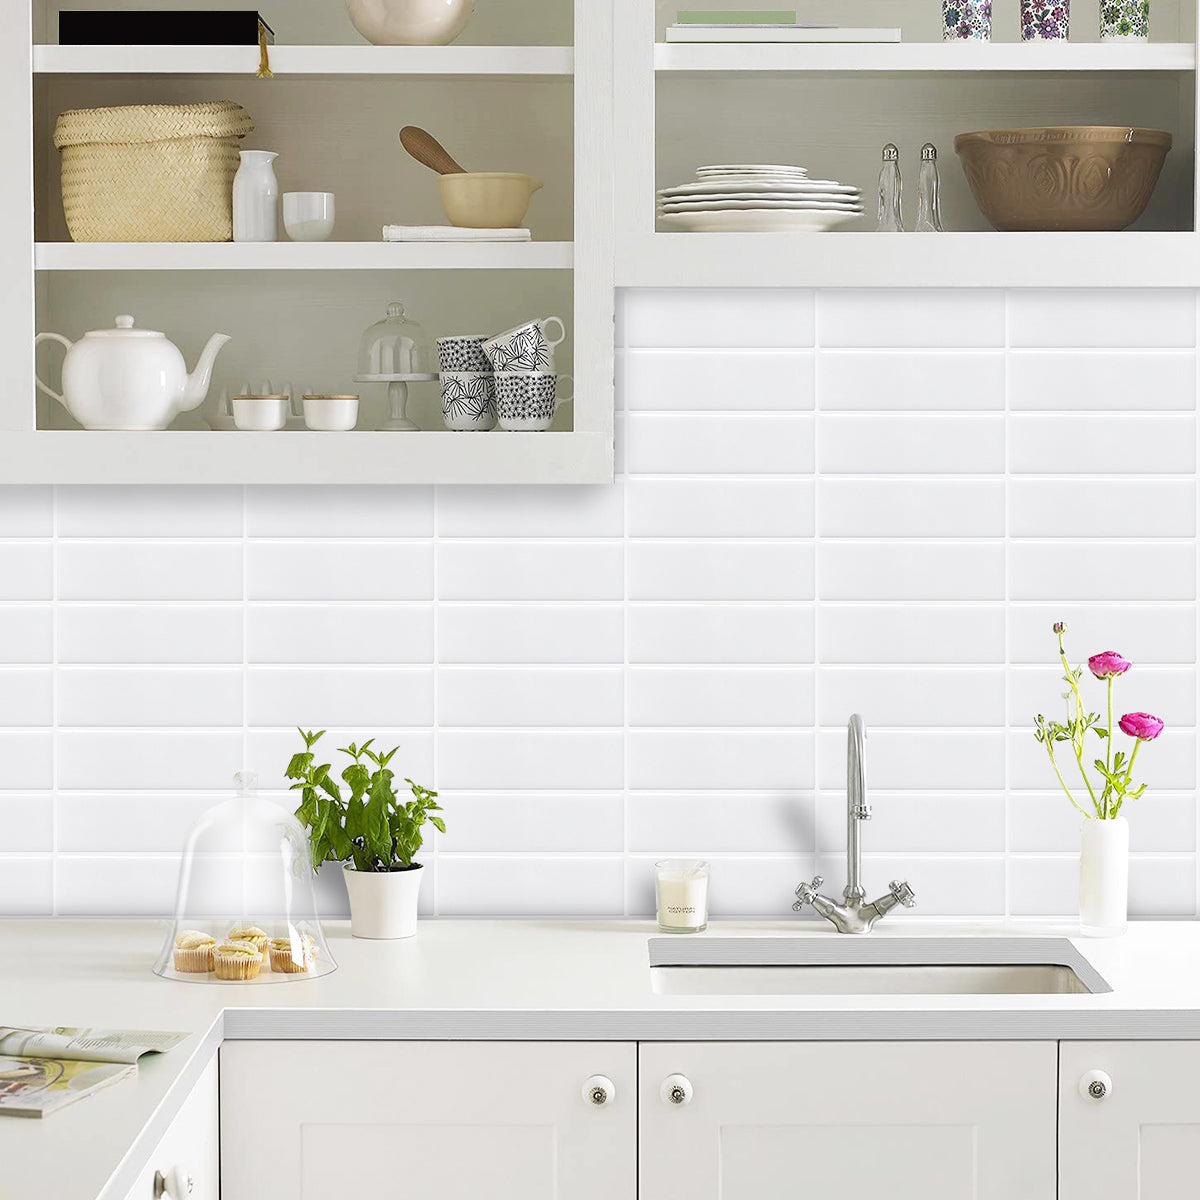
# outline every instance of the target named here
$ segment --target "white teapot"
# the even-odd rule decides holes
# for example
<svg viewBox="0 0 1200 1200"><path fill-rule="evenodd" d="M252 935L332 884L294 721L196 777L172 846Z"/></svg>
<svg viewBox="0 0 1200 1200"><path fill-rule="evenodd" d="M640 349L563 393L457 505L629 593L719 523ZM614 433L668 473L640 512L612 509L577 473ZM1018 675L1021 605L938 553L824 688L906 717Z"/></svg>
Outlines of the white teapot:
<svg viewBox="0 0 1200 1200"><path fill-rule="evenodd" d="M135 318L124 314L115 319L115 328L88 332L76 344L58 333L39 333L34 346L44 340L56 340L68 349L62 367L63 394L56 393L37 377L37 385L45 394L60 402L86 430L162 430L180 413L196 409L207 396L215 358L230 337L215 333L208 341L193 372L189 374L181 352L163 333L133 328Z"/></svg>

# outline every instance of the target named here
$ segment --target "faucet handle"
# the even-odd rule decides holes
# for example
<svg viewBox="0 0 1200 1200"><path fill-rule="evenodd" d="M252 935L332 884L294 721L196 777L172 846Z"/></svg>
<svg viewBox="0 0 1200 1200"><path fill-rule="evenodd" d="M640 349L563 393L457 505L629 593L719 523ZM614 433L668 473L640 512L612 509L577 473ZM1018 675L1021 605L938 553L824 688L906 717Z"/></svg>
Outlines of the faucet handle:
<svg viewBox="0 0 1200 1200"><path fill-rule="evenodd" d="M801 883L795 890L795 895L799 898L793 905L793 911L799 911L807 904L811 904L824 881L822 876L816 875L810 883Z"/></svg>
<svg viewBox="0 0 1200 1200"><path fill-rule="evenodd" d="M913 907L915 903L915 893L907 881L892 880L889 885L890 892L897 902L906 907Z"/></svg>

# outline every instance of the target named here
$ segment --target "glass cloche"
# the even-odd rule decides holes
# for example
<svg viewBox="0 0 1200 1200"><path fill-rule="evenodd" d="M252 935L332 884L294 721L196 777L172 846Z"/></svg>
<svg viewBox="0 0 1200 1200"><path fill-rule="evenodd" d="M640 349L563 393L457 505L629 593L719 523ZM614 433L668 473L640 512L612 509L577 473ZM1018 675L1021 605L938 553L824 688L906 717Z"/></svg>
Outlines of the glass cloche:
<svg viewBox="0 0 1200 1200"><path fill-rule="evenodd" d="M298 820L284 806L257 793L257 779L253 772L239 772L235 777L238 794L206 811L193 826L183 852L174 920L154 970L159 976L179 981L209 983L278 983L309 979L337 969L317 915L314 872L308 839Z"/></svg>
<svg viewBox="0 0 1200 1200"><path fill-rule="evenodd" d="M403 302L395 301L389 304L386 317L368 328L363 335L360 343L356 380L366 382L383 382L399 380L429 380L436 377L436 367L431 343L421 326L407 316Z"/></svg>

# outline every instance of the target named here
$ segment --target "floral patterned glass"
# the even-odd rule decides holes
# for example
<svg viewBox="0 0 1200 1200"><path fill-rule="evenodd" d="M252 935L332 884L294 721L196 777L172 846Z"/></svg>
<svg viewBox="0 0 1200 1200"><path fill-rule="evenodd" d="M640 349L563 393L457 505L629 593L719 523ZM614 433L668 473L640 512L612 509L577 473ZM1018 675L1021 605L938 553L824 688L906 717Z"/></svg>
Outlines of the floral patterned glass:
<svg viewBox="0 0 1200 1200"><path fill-rule="evenodd" d="M1150 0L1100 0L1100 40L1105 41L1149 41Z"/></svg>
<svg viewBox="0 0 1200 1200"><path fill-rule="evenodd" d="M1054 3L1046 0L1021 0L1021 38L1026 41L1041 40L1067 40L1069 35L1069 21L1070 9L1069 0Z"/></svg>
<svg viewBox="0 0 1200 1200"><path fill-rule="evenodd" d="M990 0L942 0L942 14L943 18L942 31L943 40L990 40L992 4Z"/></svg>

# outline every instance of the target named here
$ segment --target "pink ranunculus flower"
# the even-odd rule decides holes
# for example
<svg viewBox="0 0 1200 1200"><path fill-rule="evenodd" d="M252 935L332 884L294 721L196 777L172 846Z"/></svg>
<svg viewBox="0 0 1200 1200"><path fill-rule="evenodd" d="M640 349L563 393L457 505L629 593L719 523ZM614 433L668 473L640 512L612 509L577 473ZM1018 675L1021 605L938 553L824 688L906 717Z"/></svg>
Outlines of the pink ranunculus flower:
<svg viewBox="0 0 1200 1200"><path fill-rule="evenodd" d="M1098 679L1104 679L1114 676L1122 675L1128 671L1132 664L1115 651L1105 651L1090 657L1088 661L1089 668L1094 676Z"/></svg>
<svg viewBox="0 0 1200 1200"><path fill-rule="evenodd" d="M1119 727L1124 733L1141 741L1155 740L1164 730L1164 722L1159 718L1150 714L1141 712L1127 713L1119 719Z"/></svg>

